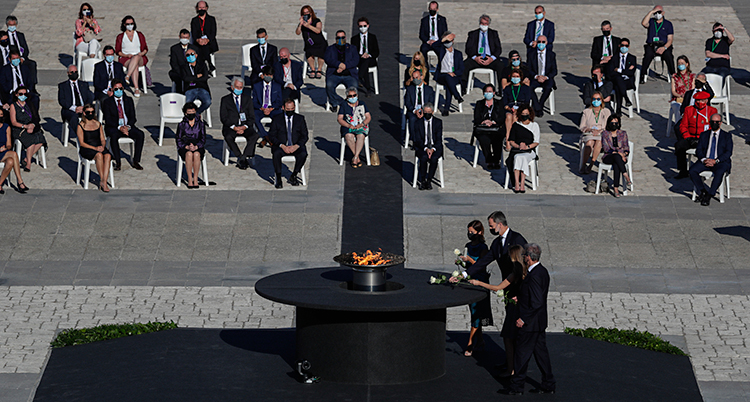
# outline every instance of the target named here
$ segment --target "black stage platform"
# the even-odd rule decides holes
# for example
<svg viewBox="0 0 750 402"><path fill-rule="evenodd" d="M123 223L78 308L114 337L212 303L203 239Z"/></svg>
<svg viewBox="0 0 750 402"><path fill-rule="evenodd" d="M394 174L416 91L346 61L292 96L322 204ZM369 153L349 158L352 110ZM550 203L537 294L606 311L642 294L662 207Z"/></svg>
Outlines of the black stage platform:
<svg viewBox="0 0 750 402"><path fill-rule="evenodd" d="M504 361L499 334L486 335L487 349L471 358L464 357L461 346L468 340L466 332L448 332L446 342L446 375L436 380L416 384L373 386L330 383L323 378L319 384L300 384L293 375L295 333L292 329L276 330L178 329L85 345L54 349L36 393L35 401L356 401L417 402L503 400L515 398L496 394L503 381L495 378L495 364ZM554 395L537 395L526 393L523 400L535 401L703 401L688 358L643 350L560 334L548 334L548 341L558 392ZM530 379L540 379L535 364L530 363Z"/></svg>

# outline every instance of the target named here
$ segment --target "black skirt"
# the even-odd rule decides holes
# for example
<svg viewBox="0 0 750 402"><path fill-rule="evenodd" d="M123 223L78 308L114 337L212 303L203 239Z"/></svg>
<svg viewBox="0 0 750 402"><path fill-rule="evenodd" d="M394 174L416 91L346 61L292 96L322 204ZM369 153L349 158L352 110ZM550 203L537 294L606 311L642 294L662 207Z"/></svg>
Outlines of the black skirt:
<svg viewBox="0 0 750 402"><path fill-rule="evenodd" d="M501 335L503 338L514 339L517 337L519 328L515 325L517 321L520 316L519 311L517 304L508 304L505 308L506 315L501 331Z"/></svg>
<svg viewBox="0 0 750 402"><path fill-rule="evenodd" d="M475 328L494 325L491 306L491 298L493 297L493 293L487 292L487 297L475 303L469 305L471 316L471 326Z"/></svg>
<svg viewBox="0 0 750 402"><path fill-rule="evenodd" d="M96 150L88 148L81 148L80 151L80 156L90 161L93 160L98 152ZM103 154L109 154L109 152L105 147L102 153Z"/></svg>
<svg viewBox="0 0 750 402"><path fill-rule="evenodd" d="M183 161L185 161L186 153L189 151L185 148L179 148L178 150L178 154L179 154ZM205 149L203 148L199 148L197 152L201 153L200 154L201 160L203 160L205 153Z"/></svg>

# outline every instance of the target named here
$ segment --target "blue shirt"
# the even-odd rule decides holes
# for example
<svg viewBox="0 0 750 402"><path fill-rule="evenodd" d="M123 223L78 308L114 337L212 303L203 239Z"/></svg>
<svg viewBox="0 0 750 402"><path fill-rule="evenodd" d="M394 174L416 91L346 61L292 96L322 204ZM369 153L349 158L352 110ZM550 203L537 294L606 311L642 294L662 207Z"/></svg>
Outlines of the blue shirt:
<svg viewBox="0 0 750 402"><path fill-rule="evenodd" d="M656 20L652 18L649 22L648 35L646 40L646 44L652 44L656 42L660 42L663 46L668 40L668 35L674 35L673 27L672 23L664 18L663 18L661 23L657 24ZM658 40L653 40L658 36Z"/></svg>

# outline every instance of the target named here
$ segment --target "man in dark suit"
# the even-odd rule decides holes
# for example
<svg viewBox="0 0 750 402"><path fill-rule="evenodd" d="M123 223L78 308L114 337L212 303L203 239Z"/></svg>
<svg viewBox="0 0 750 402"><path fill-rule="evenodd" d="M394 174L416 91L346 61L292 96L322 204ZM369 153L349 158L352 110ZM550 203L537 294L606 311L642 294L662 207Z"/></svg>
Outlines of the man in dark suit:
<svg viewBox="0 0 750 402"><path fill-rule="evenodd" d="M268 35L265 28L260 28L256 31L256 35L258 44L250 49L251 67L251 82L253 85L261 80L260 76L263 68L267 65L274 66L278 61L278 52L277 47L268 43Z"/></svg>
<svg viewBox="0 0 750 402"><path fill-rule="evenodd" d="M469 71L478 68L488 68L493 70L496 78L500 76L504 67L500 61L500 57L502 53L502 47L498 32L490 27L491 19L488 15L484 14L479 18L479 28L468 33L465 50L466 56L464 71L462 78L462 84L468 93L473 83L468 82ZM500 82L496 80L493 82Z"/></svg>
<svg viewBox="0 0 750 402"><path fill-rule="evenodd" d="M179 34L179 43L176 44L170 47L170 67L169 76L175 87L175 92L183 94L185 93L182 77L182 67L186 65L186 53L188 49L192 49L198 53L198 48L190 43L190 32L186 29L182 29Z"/></svg>
<svg viewBox="0 0 750 402"><path fill-rule="evenodd" d="M19 51L15 47L11 47L10 58L10 63L0 68L0 87L3 89L2 94L2 100L5 105L12 101L12 94L18 87L23 86L29 89L29 101L36 106L39 111L39 97L35 90L36 81L30 71L27 65L22 62Z"/></svg>
<svg viewBox="0 0 750 402"><path fill-rule="evenodd" d="M417 69L412 74L412 85L406 87L404 98L404 105L409 126L408 125L409 132L415 135L416 130L415 126L418 121L423 118L423 112L425 104L434 104L435 100L435 93L432 87L424 84L421 71Z"/></svg>
<svg viewBox="0 0 750 402"><path fill-rule="evenodd" d="M540 5L535 8L535 20L531 21L527 24L527 27L523 42L527 45L528 52L536 48L540 36L546 37L547 47L552 50L555 37L555 26L553 22L546 19L546 12L543 6Z"/></svg>
<svg viewBox="0 0 750 402"><path fill-rule="evenodd" d="M261 75L261 81L256 83L253 87L253 105L256 125L261 136L265 138L269 135L261 121L262 118L267 116L272 118L282 113L282 86L273 81L274 71L272 66L267 66L263 68Z"/></svg>
<svg viewBox="0 0 750 402"><path fill-rule="evenodd" d="M338 30L336 34L335 44L329 46L326 50L324 59L327 65L326 78L326 89L327 97L333 112L338 112L338 106L345 101L336 93L336 89L339 84L343 84L347 88L351 87L358 88L358 67L360 58L357 48L346 42L346 33L342 30Z"/></svg>
<svg viewBox="0 0 750 402"><path fill-rule="evenodd" d="M691 180L696 190L701 189L700 194L696 201L700 201L702 206L708 206L712 197L715 195L717 190L722 183L724 174L730 171L731 167L731 159L733 148L732 135L726 131L721 130L722 117L720 113L716 113L711 116L708 130L701 133L696 151L697 162L692 165L689 172ZM700 174L707 170L713 171L713 178L710 187L704 183Z"/></svg>
<svg viewBox="0 0 750 402"><path fill-rule="evenodd" d="M75 133L79 122L79 118L83 112L83 105L94 103L94 96L86 82L79 80L79 76L77 68L74 64L68 67L68 80L58 84L58 102L61 107L61 114L63 121L69 121L69 129L71 133Z"/></svg>
<svg viewBox="0 0 750 402"><path fill-rule="evenodd" d="M420 190L432 190L431 184L438 166L439 159L443 156L444 151L443 144L443 129L442 120L433 116L434 106L430 103L426 103L423 108L423 118L418 120L415 125L415 132L413 141L415 153L419 161L419 171L418 178Z"/></svg>
<svg viewBox="0 0 750 402"><path fill-rule="evenodd" d="M290 56L290 52L288 48L281 48L279 51L279 60L274 66L274 81L282 86L282 98L286 99L290 98L294 100L299 100L301 96L301 88L304 84L303 74L304 68L303 63L295 60L291 60Z"/></svg>
<svg viewBox="0 0 750 402"><path fill-rule="evenodd" d="M114 56L115 52L113 47L109 45L106 45L103 51L105 60L95 64L94 69L94 90L96 99L102 102L106 99L112 96L112 80L117 79L124 83L125 77L124 68L122 64L114 60Z"/></svg>
<svg viewBox="0 0 750 402"><path fill-rule="evenodd" d="M422 18L420 22L419 37L422 43L420 47L420 51L427 61L428 53L430 50L434 50L432 47L434 43L439 41L448 30L447 19L443 16L438 14L439 6L438 1L430 1L428 8L428 15Z"/></svg>
<svg viewBox="0 0 750 402"><path fill-rule="evenodd" d="M464 70L463 56L459 50L455 49L454 43L455 35L449 31L446 32L440 41L433 43L433 49L436 53L438 57L438 64L436 67L434 75L436 82L444 86L446 92L444 109L442 113L443 116L448 116L450 109L452 98L456 97L458 103L462 103L463 99L460 92L457 87L461 82Z"/></svg>
<svg viewBox="0 0 750 402"><path fill-rule="evenodd" d="M140 163L144 142L144 134L140 129L135 126L137 119L133 100L124 94L124 87L122 81L115 79L112 82L112 88L113 96L108 98L103 101L101 106L105 123L104 127L105 133L110 139L110 145L115 163L114 169L118 171L121 169L121 153L119 143L119 138L124 137L128 137L134 140L135 146L134 154L131 157L131 166L137 170L144 170Z"/></svg>
<svg viewBox="0 0 750 402"><path fill-rule="evenodd" d="M488 253L465 271L465 276L475 277L485 272L488 279L489 275L486 268L493 262L497 262L499 268L501 272L502 279L506 279L513 271L513 264L508 253L511 245L522 245L526 244L526 239L519 233L514 231L509 228L506 216L500 211L495 211L487 217L489 230L492 235L498 236L492 243L490 247L490 252Z"/></svg>
<svg viewBox="0 0 750 402"><path fill-rule="evenodd" d="M547 269L539 263L542 249L536 244L532 243L524 246L524 256L525 262L528 267L528 273L521 283L518 299L519 317L516 324L519 329L514 358L515 373L512 377L510 388L502 392L514 395L523 394L523 390L526 380L529 361L533 355L543 378L539 388L531 389L531 393L550 394L555 393L556 383L552 371L550 358L546 343L546 330L548 322L547 301L550 278Z"/></svg>
<svg viewBox="0 0 750 402"><path fill-rule="evenodd" d="M208 9L208 5L206 1L200 0L196 5L196 11L198 15L191 20L191 28L193 43L199 50L199 57L207 62L211 73L216 67L211 63L210 54L218 51L219 47L216 40L217 26L215 17L207 14Z"/></svg>
<svg viewBox="0 0 750 402"><path fill-rule="evenodd" d="M556 54L547 46L547 39L543 34L537 38L536 49L530 50L527 56L527 60L530 72L532 74L531 85L531 90L542 87L542 93L540 97L537 96L535 91L532 92L533 96L532 101L536 116L539 117L543 116L543 107L553 90L557 90L554 78L557 74Z"/></svg>
<svg viewBox="0 0 750 402"><path fill-rule="evenodd" d="M10 60L10 44L8 35L6 31L0 30L0 56L2 59L0 64L3 66L9 64Z"/></svg>
<svg viewBox="0 0 750 402"><path fill-rule="evenodd" d="M688 106L693 106L695 102L695 95L701 92L705 91L709 93L708 103L710 103L711 99L715 96L715 92L707 81L704 73L700 72L696 75L695 82L695 88L687 91L683 97L683 101L680 107L680 115L684 114L685 110ZM679 127L679 121L674 125Z"/></svg>
<svg viewBox="0 0 750 402"><path fill-rule="evenodd" d="M220 119L222 123L222 134L226 142L228 147L237 159L237 167L244 170L250 165L254 165L253 161L255 152L256 143L259 137L252 124L249 124L252 115L254 115L250 91L244 91L244 81L239 78L235 78L232 84L232 93L221 98L220 105ZM235 139L239 136L245 137L247 142L244 151L241 153Z"/></svg>
<svg viewBox="0 0 750 402"><path fill-rule="evenodd" d="M361 84L365 90L365 96L369 96L370 93L374 93L374 88L371 86L369 68L377 66L377 58L379 55L379 50L377 38L374 34L369 33L369 20L365 17L358 18L358 25L360 33L352 36L351 41L351 45L358 49L360 57L358 68L358 77Z"/></svg>
<svg viewBox="0 0 750 402"><path fill-rule="evenodd" d="M594 65L591 70L592 78L584 84L583 91L583 100L585 107L590 107L591 105L593 94L597 91L601 93L605 105L609 106L609 102L611 101L611 94L614 88L613 84L604 77L604 68L600 65Z"/></svg>
<svg viewBox="0 0 750 402"><path fill-rule="evenodd" d="M620 53L608 63L609 72L608 74L614 85L617 107L616 114L621 115L621 111L624 101L624 106L628 107L632 106L632 102L627 95L627 90L635 88L636 56L629 54L629 50L630 40L623 37L620 41Z"/></svg>
<svg viewBox="0 0 750 402"><path fill-rule="evenodd" d="M611 35L612 25L607 19L601 23L601 29L602 35L594 37L591 50L591 54L592 66L601 65L606 67L610 59L619 53L620 43L620 38L615 36ZM603 72L607 72L606 68Z"/></svg>
<svg viewBox="0 0 750 402"><path fill-rule="evenodd" d="M275 188L280 189L283 187L281 175L282 164L281 160L283 156L291 155L295 157L295 164L291 175L289 181L292 186L296 186L300 184L297 174L298 175L305 163L307 156L306 144L308 140L308 130L304 116L294 113L295 105L293 99L286 99L284 102L284 113L276 115L273 119L271 124L269 137L272 144L273 163L276 179Z"/></svg>

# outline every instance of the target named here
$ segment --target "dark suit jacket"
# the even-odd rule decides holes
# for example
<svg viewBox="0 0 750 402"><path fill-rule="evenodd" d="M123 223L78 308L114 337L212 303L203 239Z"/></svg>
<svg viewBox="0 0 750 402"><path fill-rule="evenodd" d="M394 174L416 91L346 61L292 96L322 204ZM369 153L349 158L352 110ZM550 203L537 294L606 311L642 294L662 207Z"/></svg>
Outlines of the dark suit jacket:
<svg viewBox="0 0 750 402"><path fill-rule="evenodd" d="M106 61L102 61L95 64L94 69L94 87L96 93L100 93L104 90L107 89L109 80L107 72ZM113 64L114 74L115 78L122 80L124 82L125 77L124 68L122 64L114 60Z"/></svg>
<svg viewBox="0 0 750 402"><path fill-rule="evenodd" d="M304 68L303 63L295 60L291 60L291 77L293 85L299 90L301 89L304 84L303 72ZM274 65L274 82L278 83L282 88L285 86L284 79L284 74L283 67L281 63L277 61Z"/></svg>
<svg viewBox="0 0 750 402"><path fill-rule="evenodd" d="M286 115L284 112L273 117L269 132L269 139L275 147L281 144L287 144L287 138ZM304 116L295 113L292 122L292 143L303 148L308 140L308 130Z"/></svg>
<svg viewBox="0 0 750 402"><path fill-rule="evenodd" d="M433 43L432 47L438 57L438 61L434 75L434 79L437 80L444 73L441 73L441 66L444 56L448 53L442 41L437 41ZM463 56L461 52L457 48L456 50L454 45L454 73L458 78L462 77L464 70L464 65Z"/></svg>
<svg viewBox="0 0 750 402"><path fill-rule="evenodd" d="M429 15L422 18L420 22L419 37L422 43L426 44L430 39L430 17ZM437 18L437 37L441 38L444 32L448 31L447 20L445 17L438 13ZM440 42L439 38L436 42ZM428 55L424 55L425 57Z"/></svg>
<svg viewBox="0 0 750 402"><path fill-rule="evenodd" d="M260 79L259 76L264 65L269 65L274 66L278 61L278 50L276 46L267 43L266 48L266 56L265 63L261 56L260 45L253 46L250 50L251 66L252 71L251 75L253 82L255 82Z"/></svg>
<svg viewBox="0 0 750 402"><path fill-rule="evenodd" d="M548 322L547 303L547 299L550 279L548 271L542 264L538 264L528 273L525 279L521 282L518 300L519 314L520 318L524 323L522 330L530 332L543 332L547 327Z"/></svg>
<svg viewBox="0 0 750 402"><path fill-rule="evenodd" d="M0 88L2 88L2 93L0 96L4 104L9 103L11 98L10 92L13 90L13 72L11 63L0 68ZM26 87L30 89L33 93L36 83L28 67L23 62L19 66L23 82Z"/></svg>
<svg viewBox="0 0 750 402"><path fill-rule="evenodd" d="M220 120L222 123L224 129L230 129L230 127L240 125L240 112L238 112L234 99L234 94L231 93L221 98L220 105ZM254 124L251 123L254 121L253 101L249 91L244 91L240 97L240 106L241 112L246 114L245 115L246 120L241 124L247 126L250 130L254 131Z"/></svg>
<svg viewBox="0 0 750 402"><path fill-rule="evenodd" d="M547 46L549 47L554 43L555 29L554 24L552 21L545 19L542 31L542 35L544 35L547 39ZM536 20L528 22L526 31L523 42L525 43L527 47L535 40L536 36Z"/></svg>
<svg viewBox="0 0 750 402"><path fill-rule="evenodd" d="M602 35L594 37L594 38L591 50L591 54L592 66L600 63L603 53L603 45L604 37L605 36ZM611 35L611 44L612 48L609 55L611 56L615 55L619 55L620 51L620 38L615 36Z"/></svg>
<svg viewBox="0 0 750 402"><path fill-rule="evenodd" d="M184 85L184 90L187 91L192 89L201 88L211 92L207 81L211 76L205 61L201 60L197 60L192 72L188 63L182 66L181 75ZM200 73L202 77L197 77Z"/></svg>
<svg viewBox="0 0 750 402"><path fill-rule="evenodd" d="M374 34L367 32L367 53L369 53L374 63L379 55L379 48L377 38ZM361 34L359 33L351 37L350 44L355 47L358 53L360 48Z"/></svg>
<svg viewBox="0 0 750 402"><path fill-rule="evenodd" d="M407 112L412 112L415 108L417 101L417 89L415 85L410 85L406 87L404 99L404 105L406 108ZM422 88L422 104L431 103L435 104L435 92L433 88L427 85L423 85Z"/></svg>
<svg viewBox="0 0 750 402"><path fill-rule="evenodd" d="M621 74L624 75L628 76L632 83L634 82L635 76L635 72L637 67L636 61L636 56L628 53L626 57L626 67ZM607 77L612 77L616 74L620 74L615 71L620 67L620 59L621 55L618 50L617 55L609 62L607 67L608 71ZM630 66L635 66L636 68L630 69Z"/></svg>
<svg viewBox="0 0 750 402"><path fill-rule="evenodd" d="M210 40L208 45L211 53L214 53L220 49L216 40L217 28L216 20L213 16L206 14L203 30L201 30L201 20L199 16L193 17L191 21L191 34L193 43L198 43L195 41L205 35Z"/></svg>
<svg viewBox="0 0 750 402"><path fill-rule="evenodd" d="M253 85L253 106L255 110L260 110L264 104L262 104L264 97L264 81L259 81ZM279 110L282 106L282 87L277 83L272 81L271 86L271 103L270 107Z"/></svg>
<svg viewBox="0 0 750 402"><path fill-rule="evenodd" d="M509 248L513 245L519 245L523 246L527 243L526 239L519 233L510 229L504 247L502 244L502 233L491 244L489 253L482 257L465 272L473 278L487 271L487 266L494 261L496 261L500 269L503 279L507 278L513 271L513 264L508 254Z"/></svg>
<svg viewBox="0 0 750 402"><path fill-rule="evenodd" d="M19 47L18 48L22 58L26 58L29 56L30 52L26 39L25 40L25 35L21 32L16 31L16 34L18 39L18 43L13 43L12 47L13 46ZM10 42L10 32L9 34L9 44Z"/></svg>
<svg viewBox="0 0 750 402"><path fill-rule="evenodd" d="M551 82L553 89L557 89L554 78L558 73L556 59L556 54L547 48L543 51L546 52L545 67L545 71L541 72L539 71L538 52L536 48L534 48L529 50L527 57L527 64L530 71L530 75L529 79L533 82L535 81L534 76L541 75L548 77Z"/></svg>
<svg viewBox="0 0 750 402"><path fill-rule="evenodd" d="M680 108L680 114L684 114L686 108L691 105L691 100L694 93L696 89L691 89L686 92L683 98L683 101ZM704 89L710 94L709 105L712 98L716 95L710 85L709 86L708 82L704 85Z"/></svg>
<svg viewBox="0 0 750 402"><path fill-rule="evenodd" d="M350 44L345 44L345 63L346 67L352 77L358 77L358 66L360 59L358 49ZM337 45L329 45L325 52L324 59L327 65L326 76L335 75L337 69L340 63L338 55Z"/></svg>
<svg viewBox="0 0 750 402"><path fill-rule="evenodd" d="M58 102L63 110L69 110L75 103L74 95L72 90L70 81L67 80L58 84ZM90 91L88 83L85 82L79 79L77 83L82 102L83 102L81 106L88 104L93 103L94 99L94 94Z"/></svg>
<svg viewBox="0 0 750 402"><path fill-rule="evenodd" d="M486 100L482 99L476 102L473 122L474 126L480 125L482 121L489 119L496 122L498 126L504 126L505 112L503 102L499 99L495 97L493 104L492 113L489 113L489 110L486 105Z"/></svg>
<svg viewBox="0 0 750 402"><path fill-rule="evenodd" d="M724 130L720 130L716 153L717 157L716 158L722 163L729 163L729 167L731 168L731 158L733 151L732 135ZM696 157L700 160L708 156L711 134L710 129L700 134L698 145L696 151Z"/></svg>
<svg viewBox="0 0 750 402"><path fill-rule="evenodd" d="M177 74L181 74L182 70L182 66L187 65L186 57L180 42L170 47L170 60L169 62L171 71ZM188 44L187 47L188 49L192 49L198 53L197 47L192 44Z"/></svg>
<svg viewBox="0 0 750 402"><path fill-rule="evenodd" d="M614 88L613 83L603 78L603 85L600 87L595 89L593 79L587 81L584 85L583 90L583 97L584 105L587 107L591 106L592 97L595 91L601 92L603 98L606 98L610 96Z"/></svg>
<svg viewBox="0 0 750 402"><path fill-rule="evenodd" d="M105 122L105 133L109 134L110 133L118 130L119 122L119 115L114 95L104 100L101 106L103 115ZM133 99L123 93L122 101L123 99L123 109L124 113L127 118L127 126L134 127L137 120L135 110Z"/></svg>
<svg viewBox="0 0 750 402"><path fill-rule="evenodd" d="M416 155L419 156L426 154L424 149L427 144L424 122L424 119L418 119L415 125L415 132L413 143ZM442 120L433 116L432 127L434 137L433 140L433 145L437 152L441 155L443 154L443 127Z"/></svg>
<svg viewBox="0 0 750 402"><path fill-rule="evenodd" d="M475 56L482 56L478 52L480 34L480 30L477 29L469 32L465 48L467 59L471 59ZM498 32L495 30L490 28L487 32L487 36L489 44L489 48L490 52L485 51L488 55L492 55L499 59L502 54L502 47Z"/></svg>

